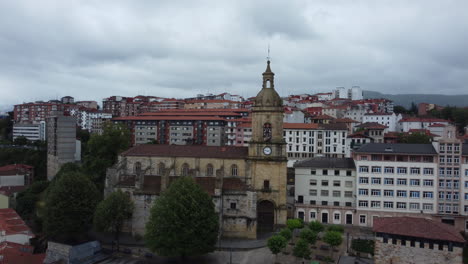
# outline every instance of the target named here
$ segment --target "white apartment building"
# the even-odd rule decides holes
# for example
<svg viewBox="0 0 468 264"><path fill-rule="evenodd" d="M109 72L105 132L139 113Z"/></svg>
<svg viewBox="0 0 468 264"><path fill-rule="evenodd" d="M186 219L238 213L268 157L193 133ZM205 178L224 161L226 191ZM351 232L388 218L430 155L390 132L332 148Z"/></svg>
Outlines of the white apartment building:
<svg viewBox="0 0 468 264"><path fill-rule="evenodd" d="M318 220L323 223L344 224L353 225L355 216L355 193L356 171L353 159L349 158L312 158L295 163L295 216L302 219L307 222Z"/></svg>
<svg viewBox="0 0 468 264"><path fill-rule="evenodd" d="M77 125L81 127L81 129L86 130L92 133L102 133L102 124L106 121L110 121L112 118L112 114L110 113L99 111L92 109L81 110L77 109L72 109L70 112L71 115L75 117L77 121Z"/></svg>
<svg viewBox="0 0 468 264"><path fill-rule="evenodd" d="M373 219L380 217L407 216L429 217L437 213L437 190L438 154L432 144L383 144L369 143L354 152L357 174L356 190L357 216L357 224L363 226L373 226Z"/></svg>
<svg viewBox="0 0 468 264"><path fill-rule="evenodd" d="M366 113L368 114L364 114L362 123L378 123L382 125L387 126L387 131L390 132L395 132L400 131L399 125L400 123L399 122L402 118L401 114L396 115L395 113Z"/></svg>
<svg viewBox="0 0 468 264"><path fill-rule="evenodd" d="M35 124L23 123L18 123L13 125L13 140L17 139L16 138L24 136L25 137L29 140L31 141L35 141L39 140L44 141L46 140L46 123L45 121L41 121Z"/></svg>
<svg viewBox="0 0 468 264"><path fill-rule="evenodd" d="M309 124L299 123L284 123L284 139L287 144L286 149L289 160L298 160L313 157L350 157L350 151L349 147L346 143L348 132L346 124L342 123L324 124L317 124L313 123Z"/></svg>
<svg viewBox="0 0 468 264"><path fill-rule="evenodd" d="M446 126L450 124L451 123L447 120L435 118L425 118L411 117L409 118L404 118L399 121L399 126L400 132L408 132L412 129L430 129L431 126L437 124L441 124Z"/></svg>
<svg viewBox="0 0 468 264"><path fill-rule="evenodd" d="M363 98L363 92L360 86L352 86L352 88L348 89L347 89L344 87L339 87L335 88L332 92L333 96L333 98L337 98L355 100L362 100Z"/></svg>
<svg viewBox="0 0 468 264"><path fill-rule="evenodd" d="M353 106L344 113L344 118L349 118L357 121L361 123L363 122L364 116L366 114L369 112L364 105L357 105Z"/></svg>

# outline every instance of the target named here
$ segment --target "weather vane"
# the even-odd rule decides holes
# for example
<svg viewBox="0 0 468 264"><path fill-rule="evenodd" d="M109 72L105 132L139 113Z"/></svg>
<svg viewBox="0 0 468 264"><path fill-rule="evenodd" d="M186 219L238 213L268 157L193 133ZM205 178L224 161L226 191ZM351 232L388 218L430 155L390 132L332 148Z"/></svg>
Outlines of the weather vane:
<svg viewBox="0 0 468 264"><path fill-rule="evenodd" d="M268 53L267 60L270 61L270 44L268 44Z"/></svg>

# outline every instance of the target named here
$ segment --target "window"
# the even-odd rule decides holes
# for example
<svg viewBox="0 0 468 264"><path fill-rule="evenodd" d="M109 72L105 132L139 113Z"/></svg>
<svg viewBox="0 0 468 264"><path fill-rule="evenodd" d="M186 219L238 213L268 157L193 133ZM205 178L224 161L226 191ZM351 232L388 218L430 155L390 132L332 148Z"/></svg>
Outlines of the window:
<svg viewBox="0 0 468 264"><path fill-rule="evenodd" d="M371 208L380 208L381 204L380 201L371 201Z"/></svg>
<svg viewBox="0 0 468 264"><path fill-rule="evenodd" d="M321 190L321 196L328 196L329 195L329 191L327 190Z"/></svg>
<svg viewBox="0 0 468 264"><path fill-rule="evenodd" d="M369 194L368 189L359 189L358 191L360 196L361 195L367 196Z"/></svg>
<svg viewBox="0 0 468 264"><path fill-rule="evenodd" d="M371 178L371 183L374 184L381 184L381 179L379 178Z"/></svg>
<svg viewBox="0 0 468 264"><path fill-rule="evenodd" d="M439 180L439 187L444 187L445 185L445 181L443 180Z"/></svg>
<svg viewBox="0 0 468 264"><path fill-rule="evenodd" d="M459 199L459 192L454 192L453 195L453 200L458 201Z"/></svg>
<svg viewBox="0 0 468 264"><path fill-rule="evenodd" d="M328 180L322 180L321 183L322 186L328 186Z"/></svg>
<svg viewBox="0 0 468 264"><path fill-rule="evenodd" d="M368 156L361 155L360 158L360 160L365 161L369 160L368 159Z"/></svg>
<svg viewBox="0 0 468 264"><path fill-rule="evenodd" d="M369 166L360 166L359 168L359 172L363 173L367 173L369 168L367 167Z"/></svg>
<svg viewBox="0 0 468 264"><path fill-rule="evenodd" d="M420 184L420 180L418 179L410 179L410 185L413 186L419 186Z"/></svg>
<svg viewBox="0 0 468 264"><path fill-rule="evenodd" d="M362 184L368 184L369 182L369 178L367 177L359 177L359 183Z"/></svg>
<svg viewBox="0 0 468 264"><path fill-rule="evenodd" d="M423 174L426 175L433 175L434 170L432 169L434 168L424 168L423 170Z"/></svg>
<svg viewBox="0 0 468 264"><path fill-rule="evenodd" d="M423 185L426 186L433 186L433 180L423 180Z"/></svg>
<svg viewBox="0 0 468 264"><path fill-rule="evenodd" d="M394 203L392 202L384 201L384 208L393 208L394 207Z"/></svg>
<svg viewBox="0 0 468 264"><path fill-rule="evenodd" d="M359 220L360 224L366 224L366 215L360 215Z"/></svg>
<svg viewBox="0 0 468 264"><path fill-rule="evenodd" d="M387 185L393 185L394 183L394 179L390 178L384 178L384 184Z"/></svg>
<svg viewBox="0 0 468 264"><path fill-rule="evenodd" d="M346 172L346 176L352 176L352 171L351 170L347 170Z"/></svg>
<svg viewBox="0 0 468 264"><path fill-rule="evenodd" d="M342 186L341 185L341 183L338 179L338 181L333 181L333 186L338 187Z"/></svg>
<svg viewBox="0 0 468 264"><path fill-rule="evenodd" d="M384 190L384 196L387 197L393 197L394 195L394 191L392 190Z"/></svg>
<svg viewBox="0 0 468 264"><path fill-rule="evenodd" d="M441 191L439 191L439 199L444 199L445 197L445 192ZM466 196L465 197L466 199Z"/></svg>
<svg viewBox="0 0 468 264"><path fill-rule="evenodd" d="M334 173L335 176L339 176L340 175L340 171L339 170L335 170Z"/></svg>
<svg viewBox="0 0 468 264"><path fill-rule="evenodd" d="M445 170L442 166L439 170L439 175L441 176L445 175Z"/></svg>
<svg viewBox="0 0 468 264"><path fill-rule="evenodd" d="M236 209L236 203L232 202L230 204L230 209Z"/></svg>
<svg viewBox="0 0 468 264"><path fill-rule="evenodd" d="M334 215L334 220L340 220L340 214L336 213Z"/></svg>
<svg viewBox="0 0 468 264"><path fill-rule="evenodd" d="M268 180L264 180L263 187L264 190L269 190L270 188L270 181Z"/></svg>
<svg viewBox="0 0 468 264"><path fill-rule="evenodd" d="M446 183L446 187L448 188L452 188L452 181L451 180L447 180Z"/></svg>
<svg viewBox="0 0 468 264"><path fill-rule="evenodd" d="M423 191L423 198L427 198L432 199L433 197L433 192L429 192L425 191L424 193Z"/></svg>
<svg viewBox="0 0 468 264"><path fill-rule="evenodd" d="M407 191L399 190L397 190L397 197L407 197Z"/></svg>
<svg viewBox="0 0 468 264"><path fill-rule="evenodd" d="M397 179L397 185L407 185L407 180L405 179Z"/></svg>
<svg viewBox="0 0 468 264"><path fill-rule="evenodd" d="M316 212L310 212L310 219L316 219Z"/></svg>
<svg viewBox="0 0 468 264"><path fill-rule="evenodd" d="M186 163L185 162L182 166L181 173L182 176L188 176L189 172L189 165Z"/></svg>
<svg viewBox="0 0 468 264"><path fill-rule="evenodd" d="M165 166L164 163L159 163L158 168L158 175L163 175L165 170Z"/></svg>
<svg viewBox="0 0 468 264"><path fill-rule="evenodd" d="M381 173L381 167L373 166L372 169L372 173Z"/></svg>
<svg viewBox="0 0 468 264"><path fill-rule="evenodd" d="M459 188L459 180L454 180L453 182L454 188Z"/></svg>
<svg viewBox="0 0 468 264"><path fill-rule="evenodd" d="M345 191L344 196L345 197L347 197L348 198L353 196L353 192L351 191Z"/></svg>
<svg viewBox="0 0 468 264"><path fill-rule="evenodd" d="M397 173L400 174L406 174L407 172L407 168L405 167L398 167L397 169Z"/></svg>
<svg viewBox="0 0 468 264"><path fill-rule="evenodd" d="M454 168L453 170L453 174L458 177L460 175L460 171L459 168Z"/></svg>
<svg viewBox="0 0 468 264"><path fill-rule="evenodd" d="M341 191L333 191L333 197L341 197Z"/></svg>
<svg viewBox="0 0 468 264"><path fill-rule="evenodd" d="M328 201L323 201L322 200L321 205L326 206L328 205Z"/></svg>
<svg viewBox="0 0 468 264"><path fill-rule="evenodd" d="M332 203L334 204L332 205L336 206L340 206L340 203L337 201L336 201Z"/></svg>
<svg viewBox="0 0 468 264"><path fill-rule="evenodd" d="M209 176L213 176L214 174L214 169L212 164L208 164L206 170L206 175Z"/></svg>
<svg viewBox="0 0 468 264"><path fill-rule="evenodd" d="M237 164L236 166L235 164L231 166L231 175L234 176L238 176L238 169Z"/></svg>
<svg viewBox="0 0 468 264"><path fill-rule="evenodd" d="M403 202L397 202L397 208L400 209L406 209L407 208L407 204Z"/></svg>
<svg viewBox="0 0 468 264"><path fill-rule="evenodd" d="M446 168L446 175L452 175L452 168Z"/></svg>
<svg viewBox="0 0 468 264"><path fill-rule="evenodd" d="M368 201L359 201L358 205L359 203L359 207L368 207Z"/></svg>
<svg viewBox="0 0 468 264"><path fill-rule="evenodd" d="M326 169L322 171L322 175L328 175L328 169L327 171Z"/></svg>
<svg viewBox="0 0 468 264"><path fill-rule="evenodd" d="M316 170L311 170L311 175L316 175Z"/></svg>
<svg viewBox="0 0 468 264"><path fill-rule="evenodd" d="M410 172L412 173L410 174L420 174L420 168L411 168Z"/></svg>
<svg viewBox="0 0 468 264"><path fill-rule="evenodd" d="M381 190L376 189L372 189L371 191L371 195L374 196L381 196Z"/></svg>
<svg viewBox="0 0 468 264"><path fill-rule="evenodd" d="M310 189L309 191L309 195L312 196L317 196L317 190L314 189Z"/></svg>
<svg viewBox="0 0 468 264"><path fill-rule="evenodd" d="M351 181L346 181L345 183L345 187L353 187L353 182Z"/></svg>
<svg viewBox="0 0 468 264"><path fill-rule="evenodd" d="M423 205L423 210L426 211L432 211L433 209L433 204L429 204L425 203Z"/></svg>
<svg viewBox="0 0 468 264"><path fill-rule="evenodd" d="M420 192L418 191L410 191L410 198L420 198Z"/></svg>
<svg viewBox="0 0 468 264"><path fill-rule="evenodd" d="M310 183L311 186L316 186L317 184L317 180L312 180L311 178Z"/></svg>
<svg viewBox="0 0 468 264"><path fill-rule="evenodd" d="M394 168L392 167L385 167L384 169L384 173L390 173L390 174L394 173Z"/></svg>

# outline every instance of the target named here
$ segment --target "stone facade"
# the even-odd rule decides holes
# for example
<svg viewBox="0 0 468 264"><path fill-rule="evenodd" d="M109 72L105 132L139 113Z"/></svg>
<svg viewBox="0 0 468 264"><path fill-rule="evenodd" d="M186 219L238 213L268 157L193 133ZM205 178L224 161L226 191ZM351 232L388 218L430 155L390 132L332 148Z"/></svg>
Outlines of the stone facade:
<svg viewBox="0 0 468 264"><path fill-rule="evenodd" d="M420 248L420 242L416 241L413 247L407 240L405 245L401 245L402 241L398 239L395 244L391 243L384 243L382 237L376 238L375 245L375 251L374 260L375 264L387 264L392 263L397 264L417 264L421 263L430 264L462 264L462 247L453 247L453 251L449 251L447 245L444 245L441 251L438 244L433 244L433 249L430 249L430 244L425 242L423 248Z"/></svg>

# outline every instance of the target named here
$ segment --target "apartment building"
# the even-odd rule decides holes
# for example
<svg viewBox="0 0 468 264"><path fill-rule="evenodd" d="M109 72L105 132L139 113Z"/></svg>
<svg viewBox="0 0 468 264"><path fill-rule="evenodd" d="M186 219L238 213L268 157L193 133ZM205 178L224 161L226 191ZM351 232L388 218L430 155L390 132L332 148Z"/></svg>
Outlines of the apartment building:
<svg viewBox="0 0 468 264"><path fill-rule="evenodd" d="M14 140L19 137L26 137L28 140L33 141L39 141L37 140L45 141L46 139L46 125L45 121L38 121L40 122L34 124L28 123L17 123L13 125L13 140Z"/></svg>
<svg viewBox="0 0 468 264"><path fill-rule="evenodd" d="M353 157L355 161L357 173L356 192L357 215L356 223L361 226L373 226L373 220L379 217L404 216L429 217L437 213L437 191L438 153L432 144L387 144L369 143L354 151Z"/></svg>
<svg viewBox="0 0 468 264"><path fill-rule="evenodd" d="M318 220L323 223L342 224L347 224L352 225L355 221L355 194L356 170L354 162L352 158L312 158L303 161L299 161L294 164L295 174L295 216L302 219L307 222Z"/></svg>
<svg viewBox="0 0 468 264"><path fill-rule="evenodd" d="M395 132L400 131L399 124L399 122L402 118L401 114L389 113L365 113L363 117L363 123L377 123L387 127L387 131L391 132Z"/></svg>
<svg viewBox="0 0 468 264"><path fill-rule="evenodd" d="M26 123L35 124L45 120L55 111L64 111L64 105L59 102L58 103L38 102L27 103L16 105L14 107L14 119L15 123Z"/></svg>
<svg viewBox="0 0 468 264"><path fill-rule="evenodd" d="M348 133L346 125L342 123L322 124L316 124L284 123L284 138L287 144L286 148L288 155L288 159L293 160L304 159L312 157L350 157L350 152L349 148L346 144L346 140Z"/></svg>
<svg viewBox="0 0 468 264"><path fill-rule="evenodd" d="M441 124L446 126L450 124L451 123L447 120L435 118L427 118L411 117L409 118L404 118L399 121L399 126L400 132L408 132L413 129L429 129L431 125L437 124Z"/></svg>

